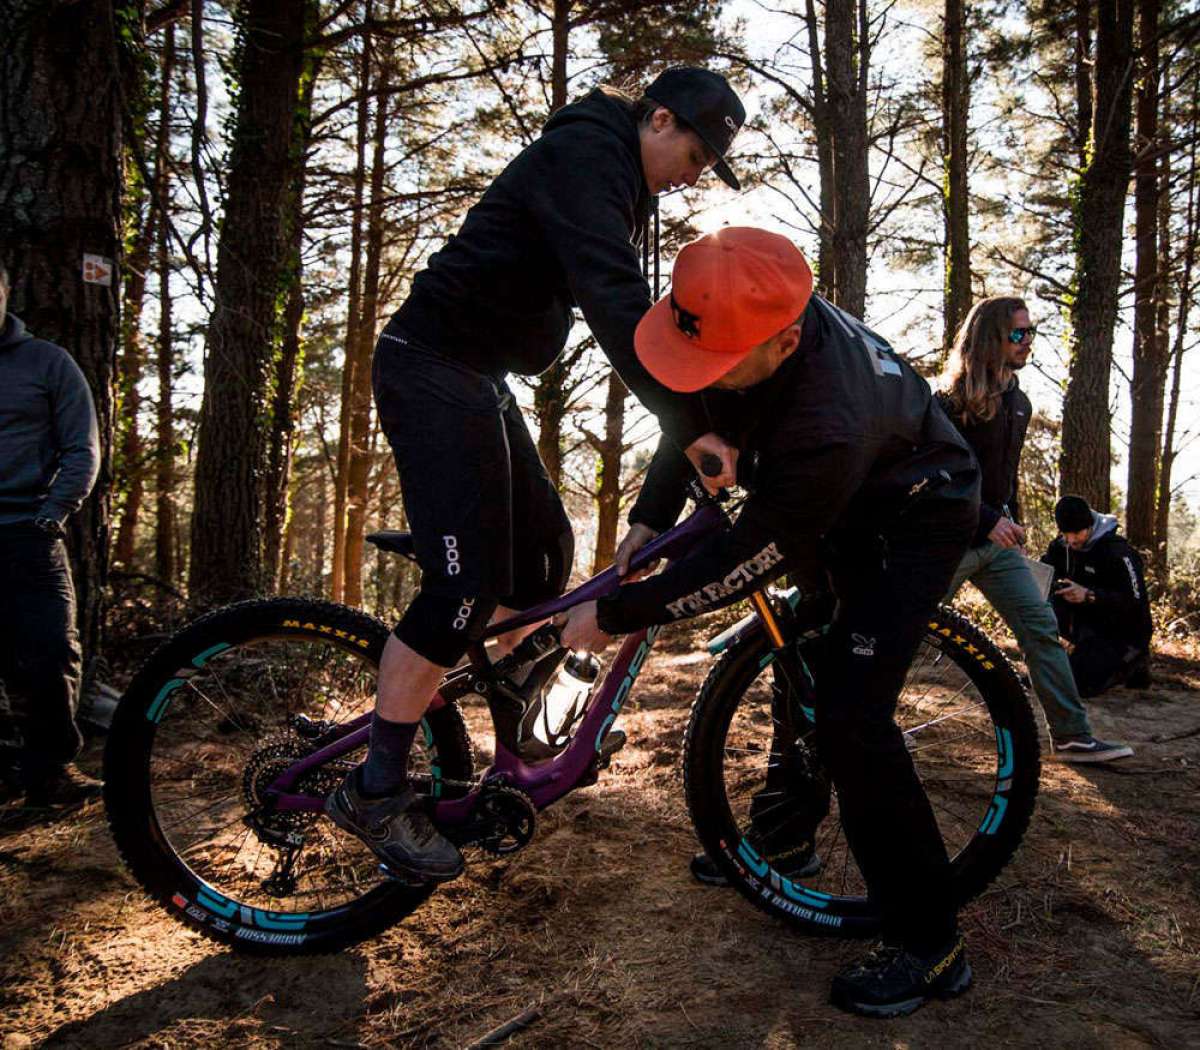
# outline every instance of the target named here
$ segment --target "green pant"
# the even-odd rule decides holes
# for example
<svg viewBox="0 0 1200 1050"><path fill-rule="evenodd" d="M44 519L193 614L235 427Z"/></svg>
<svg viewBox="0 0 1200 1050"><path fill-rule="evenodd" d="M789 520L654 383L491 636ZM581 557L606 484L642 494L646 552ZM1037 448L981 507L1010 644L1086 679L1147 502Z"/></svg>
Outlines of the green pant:
<svg viewBox="0 0 1200 1050"><path fill-rule="evenodd" d="M1056 617L1048 601L1043 599L1031 573L1017 548L1002 548L990 542L966 552L948 591L947 602L952 599L964 582L971 580L1006 622L1021 648L1035 692L1041 703L1053 738L1091 734L1091 728L1070 665L1068 655L1059 642Z"/></svg>

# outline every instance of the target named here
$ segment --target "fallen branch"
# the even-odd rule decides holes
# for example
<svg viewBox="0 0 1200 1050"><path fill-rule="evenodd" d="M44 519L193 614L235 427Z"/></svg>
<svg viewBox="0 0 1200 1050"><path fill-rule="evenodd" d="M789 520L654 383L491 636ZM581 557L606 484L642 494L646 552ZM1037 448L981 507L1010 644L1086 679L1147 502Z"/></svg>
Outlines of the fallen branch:
<svg viewBox="0 0 1200 1050"><path fill-rule="evenodd" d="M1150 737L1151 741L1159 743L1176 741L1194 736L1200 735L1200 725L1181 733L1169 735L1161 734Z"/></svg>
<svg viewBox="0 0 1200 1050"><path fill-rule="evenodd" d="M509 1020L491 1030L475 1041L469 1044L466 1050L480 1050L480 1048L498 1045L539 1019L541 1015L540 1007L531 1006Z"/></svg>
<svg viewBox="0 0 1200 1050"><path fill-rule="evenodd" d="M1105 770L1105 772L1120 775L1160 775L1181 774L1191 772L1189 768L1180 768L1166 767L1150 769L1134 769L1120 768L1110 765Z"/></svg>

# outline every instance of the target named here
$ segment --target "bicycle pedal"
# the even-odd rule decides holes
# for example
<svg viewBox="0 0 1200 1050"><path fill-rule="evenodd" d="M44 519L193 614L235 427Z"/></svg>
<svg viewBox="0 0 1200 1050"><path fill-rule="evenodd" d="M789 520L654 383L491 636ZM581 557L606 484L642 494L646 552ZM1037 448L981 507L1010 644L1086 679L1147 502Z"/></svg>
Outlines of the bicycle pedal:
<svg viewBox="0 0 1200 1050"><path fill-rule="evenodd" d="M607 733L599 749L597 761L607 766L613 755L622 749L627 742L627 734L620 730L614 730Z"/></svg>
<svg viewBox="0 0 1200 1050"><path fill-rule="evenodd" d="M607 734L601 744L601 748L587 771L575 785L579 788L594 785L598 780L600 771L608 768L613 755L623 748L628 739L624 731L614 730Z"/></svg>

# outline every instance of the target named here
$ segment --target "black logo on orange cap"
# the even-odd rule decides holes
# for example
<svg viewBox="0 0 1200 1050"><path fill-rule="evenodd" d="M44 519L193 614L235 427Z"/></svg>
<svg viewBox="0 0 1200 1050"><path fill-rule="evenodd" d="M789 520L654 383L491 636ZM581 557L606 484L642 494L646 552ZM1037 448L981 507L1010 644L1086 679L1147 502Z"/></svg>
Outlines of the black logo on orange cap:
<svg viewBox="0 0 1200 1050"><path fill-rule="evenodd" d="M695 339L700 337L699 315L689 312L679 304L671 292L670 301L675 325L685 336Z"/></svg>

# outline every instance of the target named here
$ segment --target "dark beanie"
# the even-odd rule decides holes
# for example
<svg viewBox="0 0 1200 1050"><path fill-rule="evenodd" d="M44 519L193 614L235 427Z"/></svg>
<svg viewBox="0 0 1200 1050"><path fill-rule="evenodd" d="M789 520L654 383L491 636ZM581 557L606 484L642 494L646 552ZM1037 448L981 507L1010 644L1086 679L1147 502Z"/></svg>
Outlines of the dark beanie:
<svg viewBox="0 0 1200 1050"><path fill-rule="evenodd" d="M1093 527L1093 513L1087 501L1082 497L1075 495L1068 495L1061 498L1056 505L1054 513L1056 524L1061 532L1077 532Z"/></svg>

